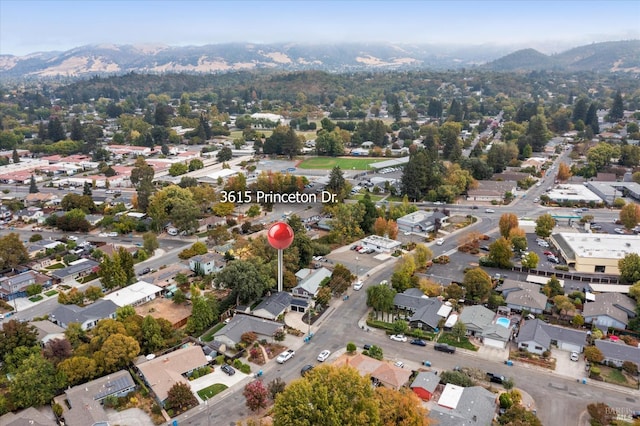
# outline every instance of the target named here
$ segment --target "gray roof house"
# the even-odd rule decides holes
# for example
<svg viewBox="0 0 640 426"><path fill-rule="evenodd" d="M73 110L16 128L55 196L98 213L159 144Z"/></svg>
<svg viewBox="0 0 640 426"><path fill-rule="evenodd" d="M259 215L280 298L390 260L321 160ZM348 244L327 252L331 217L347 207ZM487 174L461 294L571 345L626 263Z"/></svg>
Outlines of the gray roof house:
<svg viewBox="0 0 640 426"><path fill-rule="evenodd" d="M7 426L49 426L56 423L54 417L49 418L35 408L30 407L15 413L10 412L0 417L0 425Z"/></svg>
<svg viewBox="0 0 640 426"><path fill-rule="evenodd" d="M440 379L436 372L430 371L432 372L419 372L412 383L411 383L410 387L421 399L426 400L430 400L439 383Z"/></svg>
<svg viewBox="0 0 640 426"><path fill-rule="evenodd" d="M0 277L0 298L7 300L12 300L17 297L26 297L26 290L28 286L36 283L36 277L37 273L31 270L11 276Z"/></svg>
<svg viewBox="0 0 640 426"><path fill-rule="evenodd" d="M128 371L121 370L111 374L71 388L66 390L64 395L57 398L59 404L65 408L63 415L66 425L71 426L83 426L101 424L108 424L108 417L102 405L102 401L107 397L111 395L118 397L125 396L136 389L136 385ZM65 404L64 399L68 402L70 408Z"/></svg>
<svg viewBox="0 0 640 426"><path fill-rule="evenodd" d="M240 314L236 314L227 325L214 334L214 339L223 343L227 346L233 347L241 341L241 336L247 332L254 332L259 336L272 338L277 332L283 329L283 324L250 315Z"/></svg>
<svg viewBox="0 0 640 426"><path fill-rule="evenodd" d="M32 321L28 323L35 328L37 334L37 338L41 345L45 345L49 341L55 339L65 339L65 329L54 323L50 321L46 320L40 321Z"/></svg>
<svg viewBox="0 0 640 426"><path fill-rule="evenodd" d="M398 293L394 296L394 300L393 302L396 309L408 311L414 313L421 308L429 303L428 300L430 300L422 291L418 289L411 288L406 290L402 293Z"/></svg>
<svg viewBox="0 0 640 426"><path fill-rule="evenodd" d="M630 361L635 363L640 369L640 348L628 345L621 341L615 342L608 340L595 340L595 346L600 350L604 357L603 362L610 362L619 367L621 367L624 361Z"/></svg>
<svg viewBox="0 0 640 426"><path fill-rule="evenodd" d="M263 318L274 320L284 313L290 308L292 297L288 292L276 292L263 299L263 300L252 312L253 315Z"/></svg>
<svg viewBox="0 0 640 426"><path fill-rule="evenodd" d="M474 386L460 389L454 389L451 396L447 393L447 389L460 388L454 385L447 384L438 402L429 412L429 418L433 420L439 426L466 426L491 425L496 412L496 394L478 386Z"/></svg>
<svg viewBox="0 0 640 426"><path fill-rule="evenodd" d="M441 309L444 304L439 300L435 298L430 298L426 300L424 305L415 311L409 319L409 323L411 327L425 329L434 329L438 328L439 322L442 318L446 318L451 309L446 310L446 314L442 315Z"/></svg>
<svg viewBox="0 0 640 426"><path fill-rule="evenodd" d="M52 312L50 318L54 323L66 329L70 323L79 323L83 330L88 330L94 327L102 319L108 318L115 319L118 306L113 301L101 299L85 307L80 307L76 305L61 305Z"/></svg>
<svg viewBox="0 0 640 426"><path fill-rule="evenodd" d="M519 349L525 349L530 352L540 355L545 351L550 349L555 346L562 350L569 351L582 352L587 343L587 332L548 324L538 319L525 321L521 327L516 341Z"/></svg>
<svg viewBox="0 0 640 426"><path fill-rule="evenodd" d="M583 304L583 316L586 322L604 328L612 327L619 329L625 329L630 319L636 317L635 308L636 304L630 297L617 293L603 293L595 295L595 301Z"/></svg>
<svg viewBox="0 0 640 426"><path fill-rule="evenodd" d="M316 296L322 282L326 278L330 278L333 272L323 267L315 270L309 270L308 274L298 282L298 285L291 290L294 297L311 298Z"/></svg>
<svg viewBox="0 0 640 426"><path fill-rule="evenodd" d="M486 327L491 324L495 316L495 313L482 305L474 305L465 307L460 314L458 321L463 323L466 327L468 334L473 336L477 334L481 334Z"/></svg>
<svg viewBox="0 0 640 426"><path fill-rule="evenodd" d="M436 223L444 224L449 217L441 211L428 212L420 210L409 214L402 217L397 220L398 229L405 232L413 232L424 233L432 231L435 227Z"/></svg>
<svg viewBox="0 0 640 426"><path fill-rule="evenodd" d="M532 313L541 313L545 310L547 302L547 298L545 294L540 293L541 286L532 283L509 280L505 280L500 289L508 307L514 310L519 311L527 310Z"/></svg>
<svg viewBox="0 0 640 426"><path fill-rule="evenodd" d="M71 263L68 267L52 271L51 276L58 282L63 282L73 280L87 275L94 271L99 265L99 263L93 260L89 259L80 259L76 261Z"/></svg>

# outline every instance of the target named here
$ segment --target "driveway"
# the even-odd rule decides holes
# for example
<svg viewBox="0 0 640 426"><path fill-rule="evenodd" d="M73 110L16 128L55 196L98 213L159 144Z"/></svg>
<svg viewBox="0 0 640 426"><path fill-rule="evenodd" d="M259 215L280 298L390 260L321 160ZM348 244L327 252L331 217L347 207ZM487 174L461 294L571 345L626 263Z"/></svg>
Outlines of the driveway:
<svg viewBox="0 0 640 426"><path fill-rule="evenodd" d="M585 361L583 356L580 356L580 360L576 362L570 360L570 352L557 349L551 349L552 355L556 360L556 367L555 372L559 375L576 379L577 380L588 376L588 374L585 370Z"/></svg>
<svg viewBox="0 0 640 426"><path fill-rule="evenodd" d="M142 410L138 408L131 408L119 412L111 409L106 409L106 411L110 424L125 426L154 426L154 424L146 413Z"/></svg>
<svg viewBox="0 0 640 426"><path fill-rule="evenodd" d="M223 384L230 388L243 380L249 376L234 368L236 372L233 376L229 376L220 369L216 364L214 372L189 382L191 389L201 404L203 401L197 394L198 391L214 384Z"/></svg>

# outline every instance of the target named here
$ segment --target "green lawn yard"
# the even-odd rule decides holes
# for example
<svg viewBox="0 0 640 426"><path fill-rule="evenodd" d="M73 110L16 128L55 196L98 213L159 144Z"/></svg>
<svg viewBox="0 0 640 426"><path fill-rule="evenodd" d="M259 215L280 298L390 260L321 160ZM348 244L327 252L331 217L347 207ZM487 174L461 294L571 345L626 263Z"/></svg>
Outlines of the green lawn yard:
<svg viewBox="0 0 640 426"><path fill-rule="evenodd" d="M217 383L200 390L197 392L198 394L202 400L206 400L212 398L212 397L228 388L229 387L223 384Z"/></svg>
<svg viewBox="0 0 640 426"><path fill-rule="evenodd" d="M301 169L320 169L331 170L333 167L338 166L344 171L349 170L367 170L371 169L370 164L377 162L385 161L388 159L366 158L356 158L334 157L313 157L304 160L296 166Z"/></svg>

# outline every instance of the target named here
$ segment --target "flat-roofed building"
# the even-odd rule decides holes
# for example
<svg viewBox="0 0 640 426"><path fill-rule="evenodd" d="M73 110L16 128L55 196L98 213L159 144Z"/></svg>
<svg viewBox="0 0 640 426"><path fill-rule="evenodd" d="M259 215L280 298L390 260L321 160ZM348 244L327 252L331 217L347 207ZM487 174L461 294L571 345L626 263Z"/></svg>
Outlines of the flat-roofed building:
<svg viewBox="0 0 640 426"><path fill-rule="evenodd" d="M552 201L560 203L564 202L587 203L593 202L594 203L601 203L602 199L588 188L584 185L572 184L562 184L553 188L546 194Z"/></svg>
<svg viewBox="0 0 640 426"><path fill-rule="evenodd" d="M558 233L551 236L551 242L557 248L567 264L578 272L589 273L602 273L612 275L620 275L617 262L628 254L637 253L640 246L640 236L634 235L595 234L577 233Z"/></svg>
<svg viewBox="0 0 640 426"><path fill-rule="evenodd" d="M615 199L624 196L628 196L640 202L640 184L633 182L613 182L593 181L585 182L585 186L594 193L598 195L605 203L611 205Z"/></svg>

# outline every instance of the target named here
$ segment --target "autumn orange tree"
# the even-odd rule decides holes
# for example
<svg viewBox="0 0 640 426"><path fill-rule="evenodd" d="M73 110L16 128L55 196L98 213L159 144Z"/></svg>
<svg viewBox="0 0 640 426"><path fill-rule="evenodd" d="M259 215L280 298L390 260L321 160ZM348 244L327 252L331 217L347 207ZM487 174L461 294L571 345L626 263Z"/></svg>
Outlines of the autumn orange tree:
<svg viewBox="0 0 640 426"><path fill-rule="evenodd" d="M572 175L570 168L566 163L562 162L563 163L560 163L558 168L557 179L562 182L566 182Z"/></svg>
<svg viewBox="0 0 640 426"><path fill-rule="evenodd" d="M511 230L518 227L518 218L515 214L511 213L502 214L499 220L499 224L500 234L505 238L509 238Z"/></svg>

